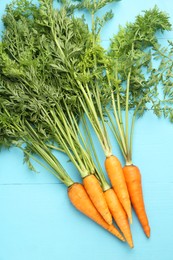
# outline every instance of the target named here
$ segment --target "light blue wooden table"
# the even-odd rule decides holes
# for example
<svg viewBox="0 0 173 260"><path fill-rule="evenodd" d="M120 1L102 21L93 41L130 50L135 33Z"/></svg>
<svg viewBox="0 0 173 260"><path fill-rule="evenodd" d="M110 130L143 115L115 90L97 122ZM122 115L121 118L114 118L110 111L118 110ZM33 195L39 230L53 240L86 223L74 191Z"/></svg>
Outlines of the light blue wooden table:
<svg viewBox="0 0 173 260"><path fill-rule="evenodd" d="M135 164L140 167L143 178L143 189L146 205L151 227L151 238L147 240L134 214L133 215L133 223L131 227L135 246L134 250L130 250L128 246L122 243L81 214L74 209L68 201L65 186L39 166L40 173L36 174L29 171L26 165L22 164L23 157L21 153L18 149L4 150L0 151L0 260L80 260L161 260L173 260L173 126L167 121L162 119L158 119L149 111L142 119L138 120L135 130L133 159ZM120 3L110 5L115 12L115 17L107 26L102 35L102 43L107 47L110 36L117 31L119 23L123 25L128 21L133 21L135 16L141 11L152 7L156 4L161 9L170 14L170 20L173 24L173 0L147 0L143 1L133 0L122 0ZM75 180L79 180L78 174L76 170L67 160L66 156L61 156L60 158L64 166ZM0 0L0 16L2 16L6 4L12 2L9 0ZM114 139L112 136L112 142L114 153L123 161ZM173 39L173 31L165 34L160 41L165 41L165 39ZM102 152L98 149L102 162L104 159ZM2 23L0 27L2 30Z"/></svg>

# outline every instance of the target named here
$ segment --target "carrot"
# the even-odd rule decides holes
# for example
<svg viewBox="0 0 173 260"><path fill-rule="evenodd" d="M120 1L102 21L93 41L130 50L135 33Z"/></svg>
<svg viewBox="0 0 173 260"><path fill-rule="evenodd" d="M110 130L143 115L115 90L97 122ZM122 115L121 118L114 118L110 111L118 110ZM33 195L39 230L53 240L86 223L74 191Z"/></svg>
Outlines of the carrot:
<svg viewBox="0 0 173 260"><path fill-rule="evenodd" d="M83 178L83 183L84 187L90 198L92 202L98 211L102 216L106 222L110 225L112 224L112 216L110 212L107 204L105 199L103 191L97 178L92 174L91 174Z"/></svg>
<svg viewBox="0 0 173 260"><path fill-rule="evenodd" d="M92 219L94 221L108 231L118 238L123 241L125 241L123 237L117 229L112 225L110 225L106 222L105 221L96 209L90 199L82 184L78 183L73 183L68 189L68 195L71 202L74 206L77 209L85 215Z"/></svg>
<svg viewBox="0 0 173 260"><path fill-rule="evenodd" d="M108 206L113 217L116 223L122 232L127 242L132 249L134 247L131 233L127 215L121 204L118 199L113 189L111 188L107 190L104 193Z"/></svg>
<svg viewBox="0 0 173 260"><path fill-rule="evenodd" d="M147 237L150 237L150 228L146 212L144 202L142 190L141 179L141 175L138 167L134 165L128 165L123 168L123 170L129 193L132 205L135 211L140 222Z"/></svg>
<svg viewBox="0 0 173 260"><path fill-rule="evenodd" d="M109 178L111 182L113 188L118 198L126 212L128 217L130 221L131 224L132 222L131 208L131 204L130 200L126 183L121 164L117 157L116 157L112 155L112 156L106 158L105 163L105 167Z"/></svg>

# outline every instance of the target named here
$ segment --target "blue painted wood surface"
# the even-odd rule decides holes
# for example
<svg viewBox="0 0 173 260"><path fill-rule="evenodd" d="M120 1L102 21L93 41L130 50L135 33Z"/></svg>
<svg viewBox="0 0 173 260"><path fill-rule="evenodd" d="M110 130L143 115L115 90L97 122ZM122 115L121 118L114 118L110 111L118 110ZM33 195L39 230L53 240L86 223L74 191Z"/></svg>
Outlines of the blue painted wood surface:
<svg viewBox="0 0 173 260"><path fill-rule="evenodd" d="M146 205L151 227L151 239L146 238L135 215L133 213L133 223L131 227L135 246L134 250L130 250L127 245L122 243L81 214L72 207L67 198L66 188L56 179L39 166L39 174L32 173L28 170L26 165L22 164L23 157L20 151L16 148L9 151L3 149L0 153L0 260L80 260L152 260L173 260L173 214L173 126L167 121L162 119L158 119L149 111L145 116L137 121L135 130L133 156L134 163L140 167L143 180L143 188ZM137 1L121 0L123 1L109 5L115 13L115 17L106 27L102 33L102 42L104 46L108 46L109 39L114 32L117 32L119 24L123 25L128 21L133 21L136 15L143 10L151 8L156 4L161 9L170 14L170 20L173 25L173 1L153 0ZM80 180L76 169L68 162L66 156L61 156L60 158L64 166L68 171L76 180ZM111 135L111 140L114 152L123 161L114 139ZM12 2L9 0L0 0L0 17L4 12L5 4ZM173 31L164 34L159 40L164 42L167 39L173 39ZM103 165L104 157L98 145L98 151Z"/></svg>

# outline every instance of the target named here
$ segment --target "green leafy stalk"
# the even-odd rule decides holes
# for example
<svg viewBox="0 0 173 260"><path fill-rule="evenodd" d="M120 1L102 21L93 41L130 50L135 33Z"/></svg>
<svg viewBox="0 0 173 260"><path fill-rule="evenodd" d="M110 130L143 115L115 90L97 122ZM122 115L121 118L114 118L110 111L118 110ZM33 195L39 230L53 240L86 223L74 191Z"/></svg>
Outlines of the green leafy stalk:
<svg viewBox="0 0 173 260"><path fill-rule="evenodd" d="M91 96L91 92L89 91L88 86L85 86L85 89L81 86L83 97L79 97L79 100L83 109L87 116L92 126L95 131L100 142L106 157L108 156L108 157L112 155L112 153L110 145L106 128L105 123L103 120L99 121L99 115L101 111L102 113L101 109L98 114L96 110L96 105L94 104ZM98 99L96 102L97 102L98 105ZM87 90L87 92L84 91ZM100 101L99 102L100 104Z"/></svg>
<svg viewBox="0 0 173 260"><path fill-rule="evenodd" d="M50 115L48 115L46 111L43 112L45 116L44 115L43 121L45 117L46 119L46 123L50 130L52 134L52 137L68 156L75 166L76 166L80 173L82 177L83 178L88 175L92 173L94 173L94 166L91 158L84 148L84 147L80 138L81 134L77 123L75 118L74 117L70 112L67 106L66 107L66 115L63 111L62 109L58 104L56 107L56 114L54 110L50 110ZM51 115L51 120L50 118ZM49 122L48 120L49 117Z"/></svg>
<svg viewBox="0 0 173 260"><path fill-rule="evenodd" d="M30 158L34 159L58 178L62 182L68 187L72 185L73 183L72 179L68 175L63 167L56 157L52 154L50 150L47 146L39 137L39 136L31 125L24 119L16 115L12 112L7 110L6 106L1 104L2 108L1 113L1 120L0 122L4 129L4 135L3 133L4 143L6 139L9 142L11 142L11 145L15 145L19 147L23 150L26 155L25 159L28 164L33 171L34 168L30 162ZM38 155L46 164L46 165L36 158L33 154ZM21 144L25 142L26 148L22 148ZM47 164L49 167L48 169Z"/></svg>
<svg viewBox="0 0 173 260"><path fill-rule="evenodd" d="M99 1L94 1L90 4L83 3L80 7L87 9L91 15L92 25L92 30L91 41L92 47L89 47L84 58L84 63L88 58L92 64L92 70L85 67L83 67L82 74L90 77L87 82L82 83L81 81L77 80L78 85L82 93L82 97L79 97L79 100L83 109L87 116L92 126L93 127L100 142L106 157L108 157L112 155L111 147L107 132L105 121L103 114L102 106L103 104L103 100L101 94L101 87L99 84L103 78L104 68L105 70L105 64L107 61L106 57L102 48L99 47L99 34L103 24L101 21L98 30L98 24L100 20L96 18L96 14L97 10L101 7L99 5ZM103 18L104 22L108 21L112 16L108 16ZM105 1L104 5L105 4L110 1ZM108 100L105 102L108 103Z"/></svg>
<svg viewBox="0 0 173 260"><path fill-rule="evenodd" d="M87 28L82 19L69 18L64 8L57 12L52 5L52 1L42 0L38 8L34 6L34 13L32 13L31 6L27 4L22 5L22 10L18 7L11 6L6 17L6 21L9 14L13 16L16 27L18 28L22 14L26 12L26 7L30 9L34 21L31 25L30 17L25 17L25 24L28 31L32 37L33 41L32 45L29 45L22 33L17 32L13 32L13 28L7 27L4 37L4 42L9 42L5 36L8 30L20 39L20 48L23 50L28 49L29 56L23 51L23 58L29 58L28 63L22 63L19 56L20 52L15 53L17 59L13 60L9 54L11 51L10 47L4 49L6 55L2 60L2 72L4 76L10 78L11 76L7 70L11 64L22 73L14 73L14 80L20 83L13 95L7 94L15 100L15 105L20 113L24 113L24 115L34 126L39 134L39 138L43 143L48 142L47 147L52 147L65 152L77 168L83 177L95 171L91 156L85 151L81 133L80 132L75 118L76 114L69 111L76 109L72 104L72 99L69 94L69 90L71 86L77 85L74 76L79 69L77 65L80 59L79 52L83 51L85 45L89 34ZM15 13L17 9L19 17L15 20ZM34 42L34 35L37 35L37 42ZM39 45L34 50L33 46L38 44L39 41ZM56 143L50 144L52 138ZM65 100L61 100L64 95ZM63 94L57 95L61 92Z"/></svg>
<svg viewBox="0 0 173 260"><path fill-rule="evenodd" d="M150 104L156 111L160 110L158 84L161 83L161 78L156 77L154 72L155 68L152 64L152 56L151 52L156 53L160 52L161 48L156 37L156 32L160 30L162 32L165 30L170 30L171 26L167 14L161 12L156 6L152 9L144 12L144 15L138 15L134 23L128 23L124 28L120 27L118 34L111 40L111 45L109 53L112 61L112 68L109 67L109 73L111 76L107 75L110 84L117 94L117 98L115 102L114 98L115 96L112 90L112 107L115 123L109 115L112 130L118 142L127 165L132 164L132 157L133 135L135 123L135 119L140 116L147 110ZM133 110L132 115L131 126L129 121L130 115L129 110ZM125 113L125 118L123 123L122 116L123 109ZM117 88L117 81L119 86Z"/></svg>
<svg viewBox="0 0 173 260"><path fill-rule="evenodd" d="M125 126L126 132L126 141L127 155L127 159L126 163L128 164L132 164L132 158L130 158L130 154L129 139L129 96L130 86L130 82L131 70L128 74L127 81L126 96L125 117L125 124L126 128Z"/></svg>

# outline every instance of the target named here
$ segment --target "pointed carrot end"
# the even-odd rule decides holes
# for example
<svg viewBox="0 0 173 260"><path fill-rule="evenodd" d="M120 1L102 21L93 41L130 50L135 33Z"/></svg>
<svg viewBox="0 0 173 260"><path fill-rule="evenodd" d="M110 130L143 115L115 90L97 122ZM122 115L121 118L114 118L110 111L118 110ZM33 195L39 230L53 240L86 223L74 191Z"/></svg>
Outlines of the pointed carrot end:
<svg viewBox="0 0 173 260"><path fill-rule="evenodd" d="M113 221L108 221L110 222L107 221L108 224L111 225L113 224Z"/></svg>
<svg viewBox="0 0 173 260"><path fill-rule="evenodd" d="M150 232L145 232L145 233L148 239L149 237L150 239Z"/></svg>
<svg viewBox="0 0 173 260"><path fill-rule="evenodd" d="M111 213L110 213L108 210L106 214L101 214L101 215L106 222L107 224L112 225L113 223L113 221Z"/></svg>
<svg viewBox="0 0 173 260"><path fill-rule="evenodd" d="M110 216L106 216L108 217L103 219L110 225L114 224L113 223L112 216L111 215Z"/></svg>
<svg viewBox="0 0 173 260"><path fill-rule="evenodd" d="M126 242L126 240L122 234L118 231L118 234L116 235L122 242Z"/></svg>
<svg viewBox="0 0 173 260"><path fill-rule="evenodd" d="M131 243L129 243L130 248L133 249L134 247L134 245L132 241Z"/></svg>
<svg viewBox="0 0 173 260"><path fill-rule="evenodd" d="M124 207L126 213L129 220L130 224L132 224L132 213L131 204L127 204L129 205L126 205L126 207Z"/></svg>
<svg viewBox="0 0 173 260"><path fill-rule="evenodd" d="M133 223L132 219L132 215L131 212L132 211L128 212L127 216L128 214L128 218L131 225Z"/></svg>
<svg viewBox="0 0 173 260"><path fill-rule="evenodd" d="M124 242L125 242L125 240L123 236L119 230L113 225L109 225L107 229L108 231L112 233L115 237Z"/></svg>
<svg viewBox="0 0 173 260"><path fill-rule="evenodd" d="M145 235L146 233L147 238L150 238L150 227L148 226L144 229Z"/></svg>
<svg viewBox="0 0 173 260"><path fill-rule="evenodd" d="M126 237L126 240L128 244L131 249L134 248L133 240L132 237L128 237L127 239Z"/></svg>
<svg viewBox="0 0 173 260"><path fill-rule="evenodd" d="M116 235L117 238L123 242L126 242L125 238L120 234L120 233Z"/></svg>
<svg viewBox="0 0 173 260"><path fill-rule="evenodd" d="M120 239L122 242L126 242L125 238L124 238L122 235Z"/></svg>

